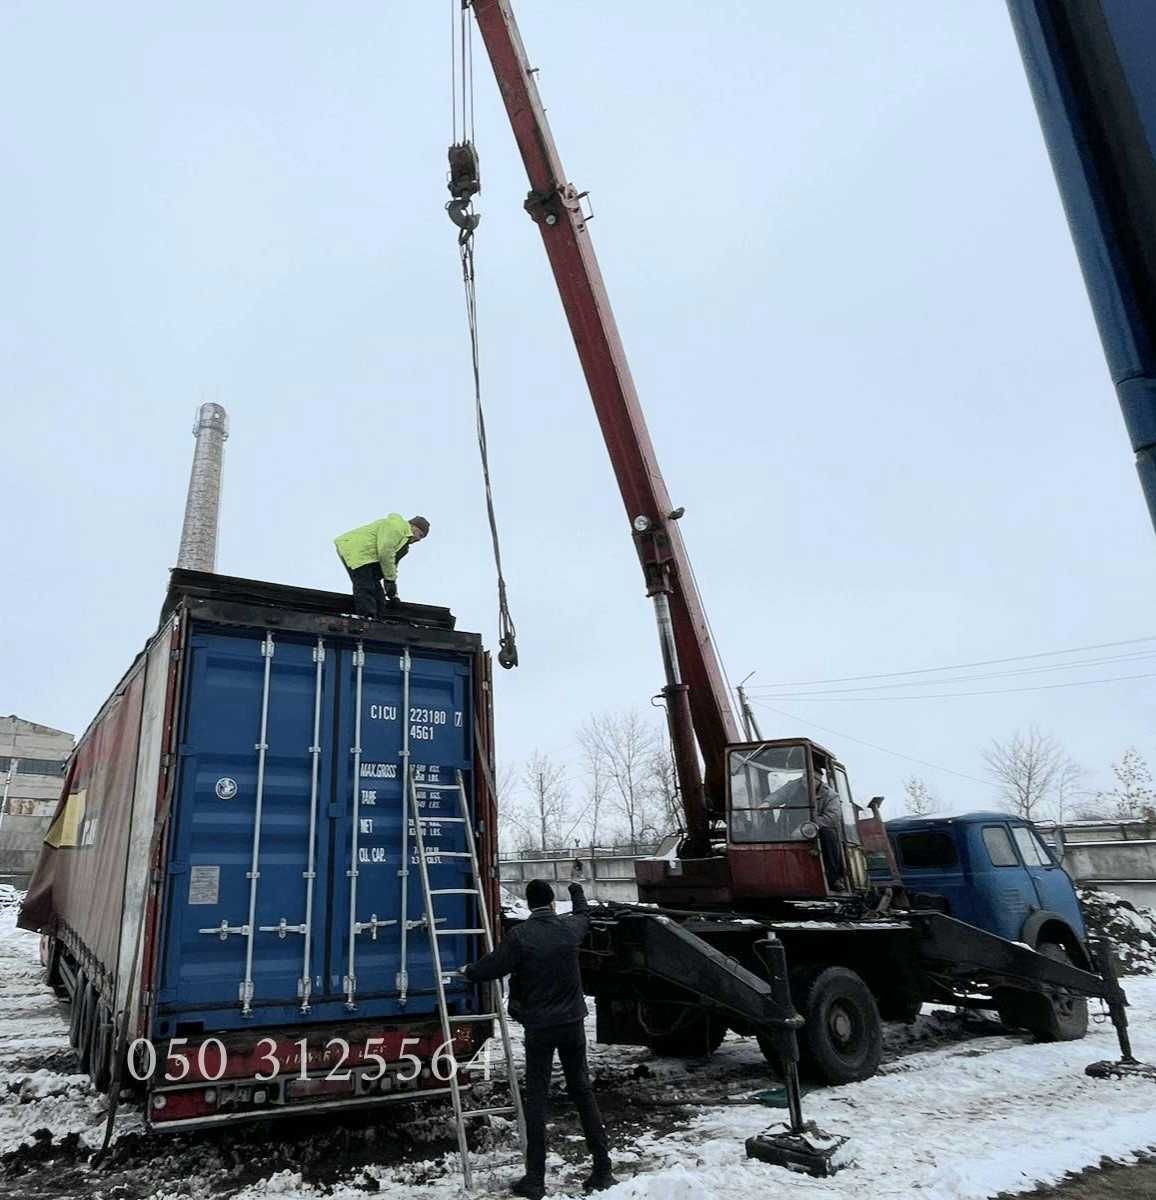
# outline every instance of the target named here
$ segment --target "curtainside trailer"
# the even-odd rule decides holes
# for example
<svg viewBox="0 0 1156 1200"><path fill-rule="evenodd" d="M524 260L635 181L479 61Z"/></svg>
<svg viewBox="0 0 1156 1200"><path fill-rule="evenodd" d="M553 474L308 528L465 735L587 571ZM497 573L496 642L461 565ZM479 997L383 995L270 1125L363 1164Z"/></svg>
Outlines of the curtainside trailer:
<svg viewBox="0 0 1156 1200"><path fill-rule="evenodd" d="M98 1086L137 1086L151 1127L173 1129L279 1114L366 1105L443 1092L492 1033L490 985L471 985L454 970L482 953L478 905L460 806L463 799L475 834L483 897L498 912L489 659L477 635L458 631L446 609L402 604L388 623L347 616L347 596L178 570L173 575L158 629L100 710L70 759L60 799L20 916L20 926L40 932L49 980L71 999L71 1041ZM421 812L430 887L441 891L436 922L447 1008L457 1018L450 1046L441 1036L433 956L414 839L413 808Z"/></svg>

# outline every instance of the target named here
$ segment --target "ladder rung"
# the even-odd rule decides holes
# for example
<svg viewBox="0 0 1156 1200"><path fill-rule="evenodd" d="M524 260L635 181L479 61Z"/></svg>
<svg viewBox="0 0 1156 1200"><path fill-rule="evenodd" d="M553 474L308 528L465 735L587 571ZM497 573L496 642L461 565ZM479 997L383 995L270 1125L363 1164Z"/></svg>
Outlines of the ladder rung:
<svg viewBox="0 0 1156 1200"><path fill-rule="evenodd" d="M447 790L459 790L459 785L456 783L451 784L437 783L429 783L414 779L413 782L415 788L419 789L444 791Z"/></svg>
<svg viewBox="0 0 1156 1200"><path fill-rule="evenodd" d="M418 819L422 821L434 823L464 823L465 818L459 817L448 817L436 815L429 815L421 814Z"/></svg>
<svg viewBox="0 0 1156 1200"><path fill-rule="evenodd" d="M478 894L478 888L447 888L445 889L431 889L430 895L442 895L453 894L474 895Z"/></svg>
<svg viewBox="0 0 1156 1200"><path fill-rule="evenodd" d="M451 1023L478 1023L489 1020L496 1020L500 1014L495 1013L472 1014L450 1015L449 1019Z"/></svg>
<svg viewBox="0 0 1156 1200"><path fill-rule="evenodd" d="M483 934L488 931L483 928L463 928L461 929L436 929L434 933L438 936L465 935L470 934Z"/></svg>
<svg viewBox="0 0 1156 1200"><path fill-rule="evenodd" d="M517 1110L512 1106L501 1106L488 1108L472 1110L462 1110L461 1113L462 1118L476 1117L489 1115L506 1114L512 1114Z"/></svg>
<svg viewBox="0 0 1156 1200"><path fill-rule="evenodd" d="M437 856L443 858L471 858L470 853L466 851L452 852L431 848L425 851L426 857Z"/></svg>

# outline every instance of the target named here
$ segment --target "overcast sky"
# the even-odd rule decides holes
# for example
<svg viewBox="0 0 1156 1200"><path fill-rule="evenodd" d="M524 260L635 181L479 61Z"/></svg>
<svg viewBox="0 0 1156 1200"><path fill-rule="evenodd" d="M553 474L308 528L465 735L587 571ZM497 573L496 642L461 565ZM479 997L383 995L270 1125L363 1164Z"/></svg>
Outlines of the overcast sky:
<svg viewBox="0 0 1156 1200"><path fill-rule="evenodd" d="M1131 744L1156 761L1154 678L1024 692L1027 687L1156 672L1156 640L1072 657L1138 656L1071 670L804 700L799 682L972 662L1155 635L1156 548L1006 12L997 2L656 0L576 5L519 0L521 27L571 180L592 194L594 239L661 461L733 681L752 671L779 712L759 710L765 734L817 736L845 759L860 797L882 792L899 812L904 776L918 772L955 809L990 805L980 752L988 740L1037 723L1106 784L1109 763ZM449 126L449 0L86 5L9 0L0 9L0 379L4 410L0 711L80 732L153 627L178 542L196 406L215 399L230 411L219 571L306 586L344 588L332 536L392 510L426 513L434 531L401 565L402 597L447 606L496 648L494 582L473 433L468 355L454 232L442 209ZM626 522L537 231L522 209L526 180L483 57L479 59L476 121L484 184L477 244L483 368L496 496L523 666L498 681L499 757L510 763L539 748L563 757L588 713L646 705L662 681L654 630Z"/></svg>

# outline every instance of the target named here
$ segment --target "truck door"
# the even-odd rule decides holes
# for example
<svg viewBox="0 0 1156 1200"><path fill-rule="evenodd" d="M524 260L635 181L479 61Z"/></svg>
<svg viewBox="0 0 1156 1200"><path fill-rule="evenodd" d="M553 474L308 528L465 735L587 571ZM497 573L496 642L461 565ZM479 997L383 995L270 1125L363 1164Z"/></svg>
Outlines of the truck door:
<svg viewBox="0 0 1156 1200"><path fill-rule="evenodd" d="M971 859L973 887L979 926L1010 940L1019 940L1028 915L1039 906L1033 881L1023 866L1014 845L1009 824L1002 822L987 822L972 827Z"/></svg>
<svg viewBox="0 0 1156 1200"><path fill-rule="evenodd" d="M1077 933L1083 934L1083 924L1072 881L1065 870L1053 860L1046 846L1032 827L1025 824L1012 826L1012 834L1023 862L1035 888L1040 908L1054 912L1064 917Z"/></svg>

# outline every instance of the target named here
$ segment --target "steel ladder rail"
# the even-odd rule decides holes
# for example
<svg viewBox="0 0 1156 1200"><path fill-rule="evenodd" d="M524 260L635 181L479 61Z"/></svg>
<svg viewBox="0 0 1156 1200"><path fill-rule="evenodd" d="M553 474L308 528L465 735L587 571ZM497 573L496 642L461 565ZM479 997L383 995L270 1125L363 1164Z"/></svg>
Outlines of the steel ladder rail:
<svg viewBox="0 0 1156 1200"><path fill-rule="evenodd" d="M456 785L430 785L432 790L445 791L454 790L458 793L461 817L422 816L418 805L417 790L419 786L412 767L408 767L406 789L412 813L414 836L433 964L439 1017L444 1045L450 1045L452 1058L452 1025L498 1019L512 1105L469 1110L463 1108L456 1059L449 1081L464 1187L469 1192L473 1186L465 1122L470 1117L515 1114L523 1155L526 1148L525 1118L515 1068L507 1018L501 1002L500 985L493 989L497 999L496 1012L450 1016L438 940L440 936L482 933L487 954L494 948L471 823L469 817L462 771L458 771ZM469 858L474 886L470 888L431 889L422 824L426 821L433 823L462 822L466 835L468 852L433 851L441 857ZM440 894L470 894L476 896L481 926L476 929L438 929L433 897Z"/></svg>

